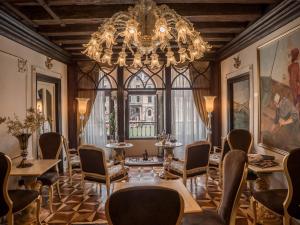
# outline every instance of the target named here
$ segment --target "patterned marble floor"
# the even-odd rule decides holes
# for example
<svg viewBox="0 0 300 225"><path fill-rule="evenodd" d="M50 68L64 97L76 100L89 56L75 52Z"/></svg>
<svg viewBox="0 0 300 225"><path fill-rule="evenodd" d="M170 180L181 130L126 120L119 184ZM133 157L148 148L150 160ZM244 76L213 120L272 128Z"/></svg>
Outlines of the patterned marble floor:
<svg viewBox="0 0 300 225"><path fill-rule="evenodd" d="M86 183L85 190L86 195L83 197L83 191L81 187L81 175L78 173L73 175L73 182L71 186L68 176L60 176L60 183L62 199L59 199L58 195L55 193L53 208L55 213L51 214L50 213L47 206L47 196L42 197L44 201L41 214L41 218L44 224L55 225L61 225L66 224L70 225L89 224L106 224L104 208L106 197L106 191L103 184L101 192L94 183ZM209 190L207 194L205 187L205 178L198 177L196 183L188 181L187 187L202 208L209 209L216 209L220 201L221 191L218 185L218 176L214 170L211 169L208 187ZM131 167L129 173L129 182L148 181L159 179L158 175L161 170L161 167ZM244 225L248 224L246 216L249 205L249 202L245 191L241 196L240 205L237 218L237 225ZM24 213L16 216L16 224L30 224L24 215Z"/></svg>

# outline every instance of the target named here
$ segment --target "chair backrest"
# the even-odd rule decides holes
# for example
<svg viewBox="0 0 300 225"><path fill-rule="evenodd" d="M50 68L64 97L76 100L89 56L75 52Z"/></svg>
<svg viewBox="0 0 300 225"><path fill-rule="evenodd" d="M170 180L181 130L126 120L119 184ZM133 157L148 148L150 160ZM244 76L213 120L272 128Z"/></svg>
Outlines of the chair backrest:
<svg viewBox="0 0 300 225"><path fill-rule="evenodd" d="M82 169L82 173L84 173L88 175L93 175L98 176L96 175L104 176L107 174L106 161L105 157L105 153L102 149L89 145L83 145L78 148L78 150Z"/></svg>
<svg viewBox="0 0 300 225"><path fill-rule="evenodd" d="M40 136L39 140L39 144L43 159L58 159L62 149L63 145L62 140L62 136L58 133L52 132L48 132L50 133L44 133Z"/></svg>
<svg viewBox="0 0 300 225"><path fill-rule="evenodd" d="M223 170L223 190L220 204L218 208L218 213L224 221L226 225L231 225L235 224L235 220L238 204L242 189L242 185L245 181L247 173L247 154L240 150L232 150L227 153L224 159Z"/></svg>
<svg viewBox="0 0 300 225"><path fill-rule="evenodd" d="M235 129L231 131L230 131L227 137L228 142L231 149L236 149L244 151L248 154L251 148L253 139L252 136L252 135L248 130L240 129Z"/></svg>
<svg viewBox="0 0 300 225"><path fill-rule="evenodd" d="M289 155L287 155L284 159L284 170L287 178L288 184L288 194L286 199L284 203L284 207L285 213L286 213L291 217L298 219L300 219L300 181L299 177L300 165L300 148L291 151Z"/></svg>
<svg viewBox="0 0 300 225"><path fill-rule="evenodd" d="M222 152L221 159L223 162L223 160L225 156L231 149L228 142L227 138L224 138L223 144L222 147Z"/></svg>
<svg viewBox="0 0 300 225"><path fill-rule="evenodd" d="M186 157L185 163L186 161L186 167L185 165L186 170L189 170L201 167L207 167L209 163L209 158L211 146L210 142L202 141L200 142L196 142L192 144L186 146L186 153L185 157Z"/></svg>
<svg viewBox="0 0 300 225"><path fill-rule="evenodd" d="M1 217L7 214L12 206L12 202L8 194L8 178L10 173L11 167L11 161L9 157L4 154L5 153L0 152L0 217Z"/></svg>
<svg viewBox="0 0 300 225"><path fill-rule="evenodd" d="M106 216L110 225L177 225L181 224L181 220L183 215L184 203L182 198L178 192L172 189L154 186L138 186L119 190L113 193L106 202L105 210Z"/></svg>

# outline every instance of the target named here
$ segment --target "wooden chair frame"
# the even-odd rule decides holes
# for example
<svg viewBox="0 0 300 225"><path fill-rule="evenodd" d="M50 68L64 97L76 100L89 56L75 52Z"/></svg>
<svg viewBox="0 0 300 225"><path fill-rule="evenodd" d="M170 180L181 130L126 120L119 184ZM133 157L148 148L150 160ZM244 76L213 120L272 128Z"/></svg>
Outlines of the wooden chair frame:
<svg viewBox="0 0 300 225"><path fill-rule="evenodd" d="M88 145L81 145L83 146L79 146L78 151L80 154L80 150L83 149L87 149L95 151L101 151L103 155L103 162L105 173L107 175L101 175L96 173L92 173L84 172L82 168L82 186L84 194L85 195L84 187L85 181L85 177L92 177L92 178L105 180L106 189L107 193L107 196L110 196L110 189L111 183L118 182L128 179L128 175L125 176L120 179L111 182L110 178L108 174L108 168L114 165L109 165L106 163L105 154L104 150L101 149L94 146ZM95 182L99 184L101 191L101 183ZM82 162L80 157L79 156L81 165L82 165ZM92 182L94 181L89 181Z"/></svg>
<svg viewBox="0 0 300 225"><path fill-rule="evenodd" d="M13 213L13 203L9 195L8 190L8 180L11 169L11 165L12 165L11 159L7 156L5 154L5 157L8 163L8 168L5 176L4 183L3 191L5 202L8 204L9 210L6 216L7 218L8 225L13 225L14 223L14 213L17 213L23 210L29 206L30 206L32 202L36 201L37 207L36 211L36 215L37 223L40 224L41 224L40 218L39 214L40 214L41 201L41 197L39 194L38 197L29 204L20 210L16 212Z"/></svg>
<svg viewBox="0 0 300 225"><path fill-rule="evenodd" d="M63 143L67 159L68 167L68 172L70 180L71 186L73 182L72 175L73 177L73 164L75 164L73 160L74 157L78 157L78 161L80 169L81 171L81 164L79 158L78 151L75 149L71 149L77 152L77 154L72 154L70 151L69 144L68 140L64 137L62 137L63 139ZM77 164L77 161L76 162Z"/></svg>
<svg viewBox="0 0 300 225"><path fill-rule="evenodd" d="M54 186L56 186L57 192L60 199L61 199L61 196L59 184L59 178L55 183L49 186L41 184L43 185L40 188L40 193L42 193L42 190L44 186L48 186L49 190L48 189L49 201L49 208L52 215L53 211L53 204L54 190ZM55 159L58 159L62 150L63 144L63 137L61 136L60 144L58 150L56 154ZM41 150L41 146L39 145L42 158L43 158L43 151ZM59 176L58 168L58 165L56 165L56 170Z"/></svg>
<svg viewBox="0 0 300 225"><path fill-rule="evenodd" d="M224 156L222 160L222 157L224 153L224 147L226 140L228 143L227 137L226 135L223 139L222 137L222 146L213 146L213 153L215 153L219 152L220 154L220 160L218 164L219 176L219 180L220 186L222 185L223 181L222 182L223 174L223 164L224 158ZM210 168L212 167L210 161L209 164Z"/></svg>
<svg viewBox="0 0 300 225"><path fill-rule="evenodd" d="M187 180L188 178L192 178L191 179L198 176L198 175L192 177L188 177L188 174L190 170L186 170L188 156L187 151L188 153L188 148L185 148L185 159L183 160L178 160L178 161L183 163L183 172L182 176L179 176L172 173L167 170L166 173L171 177L182 177L184 185L186 186ZM209 160L208 158L208 162L207 166L202 167L198 167L193 169L191 170L197 169L205 169L206 171L206 189L208 189L208 185L209 167ZM202 143L209 144L210 146L209 153L208 157L209 157L211 150L211 146L212 146L210 142L205 142L201 141L199 142L195 142L190 145L194 145Z"/></svg>
<svg viewBox="0 0 300 225"><path fill-rule="evenodd" d="M286 155L283 160L283 162L284 172L287 180L288 186L288 193L286 198L283 204L284 214L284 215L279 214L275 212L266 206L262 204L265 208L272 212L274 214L278 216L283 218L283 225L290 225L291 216L289 214L287 209L292 199L293 193L293 188L291 179L288 172L287 163L289 155ZM261 205L261 203L253 197L251 197L250 204L251 202L251 207L253 211L254 218L253 219L253 224L256 225L257 223L257 213L256 209L259 202Z"/></svg>

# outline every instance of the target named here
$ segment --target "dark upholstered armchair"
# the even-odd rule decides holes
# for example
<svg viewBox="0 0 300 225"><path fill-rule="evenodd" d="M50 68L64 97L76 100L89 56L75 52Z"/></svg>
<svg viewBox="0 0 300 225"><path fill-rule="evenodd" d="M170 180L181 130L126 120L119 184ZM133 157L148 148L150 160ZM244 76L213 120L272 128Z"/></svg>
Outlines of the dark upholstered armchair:
<svg viewBox="0 0 300 225"><path fill-rule="evenodd" d="M44 159L58 159L60 155L63 146L62 137L59 133L51 132L47 133L45 133L40 136L39 140L39 144L43 160ZM53 200L53 187L56 186L59 197L61 197L60 193L59 180L59 175L57 166L55 166L42 175L43 176L38 177L38 182L39 180L42 184L41 189L44 185L45 186L49 187L49 208L51 213L53 213L53 206L52 208Z"/></svg>
<svg viewBox="0 0 300 225"><path fill-rule="evenodd" d="M181 161L177 159L172 160L170 164L167 169L167 173L172 176L175 176L182 177L184 185L185 184L186 185L187 178L191 178L204 174L206 174L206 184L207 186L208 176L208 172L209 158L211 146L212 145L208 142L203 141L199 142L196 142L192 144L186 146L185 155L185 160Z"/></svg>
<svg viewBox="0 0 300 225"><path fill-rule="evenodd" d="M299 177L300 163L299 165L300 157L300 148L292 151L284 159L284 169L285 173L288 183L288 189L273 189L264 191L260 191L254 192L251 201L252 208L254 213L254 225L257 221L257 215L256 211L257 203L261 204L267 208L275 214L283 217L283 225L289 225L294 218L300 220L300 184Z"/></svg>
<svg viewBox="0 0 300 225"><path fill-rule="evenodd" d="M99 184L106 184L107 196L111 195L110 194L110 183L117 182L123 180L128 179L128 172L126 168L122 164L114 165L107 165L105 157L105 153L102 149L89 145L81 145L78 150L81 164L82 174L82 186L84 186L84 181L86 180L91 182L95 182Z"/></svg>
<svg viewBox="0 0 300 225"><path fill-rule="evenodd" d="M230 147L230 149L236 149L244 151L248 154L249 153L252 146L253 139L252 135L248 130L240 129L234 129L230 131L227 137L228 143Z"/></svg>
<svg viewBox="0 0 300 225"><path fill-rule="evenodd" d="M105 210L106 215L109 225L178 225L181 223L184 207L183 199L177 191L170 189L161 187L149 186L140 186L138 187L134 187L122 189L115 192L109 197L106 203Z"/></svg>
<svg viewBox="0 0 300 225"><path fill-rule="evenodd" d="M225 137L222 142L222 144L221 148L219 147L214 146L214 151L211 155L210 153L209 164L212 167L218 167L220 176L220 182L222 182L222 175L223 161L226 154L230 151L230 147L228 142L227 137Z"/></svg>
<svg viewBox="0 0 300 225"><path fill-rule="evenodd" d="M32 203L36 201L37 205L36 215L37 217L37 223L40 224L40 220L39 216L40 212L40 197L39 192L32 190L8 190L8 179L11 169L11 161L9 157L4 154L0 152L0 209L0 217L5 216L6 214L8 225L14 225L14 213L21 211L26 208Z"/></svg>
<svg viewBox="0 0 300 225"><path fill-rule="evenodd" d="M245 181L247 173L247 154L240 150L232 150L227 153L224 159L223 170L223 176L224 180L221 201L217 211L210 211L204 210L203 212L184 216L182 225L234 225L236 220L236 215L238 207L239 200L241 193L243 184Z"/></svg>
<svg viewBox="0 0 300 225"><path fill-rule="evenodd" d="M68 138L62 137L63 138L63 142L64 148L66 154L68 166L68 171L71 185L73 180L72 178L73 176L73 170L76 169L81 169L80 159L79 158L78 151L75 149L73 149L69 148L69 143L67 139Z"/></svg>

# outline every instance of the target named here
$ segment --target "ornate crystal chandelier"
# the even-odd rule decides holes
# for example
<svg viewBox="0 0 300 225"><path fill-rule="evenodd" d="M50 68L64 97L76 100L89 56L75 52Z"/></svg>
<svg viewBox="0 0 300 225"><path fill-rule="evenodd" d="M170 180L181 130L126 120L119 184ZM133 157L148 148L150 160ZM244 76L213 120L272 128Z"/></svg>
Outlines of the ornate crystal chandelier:
<svg viewBox="0 0 300 225"><path fill-rule="evenodd" d="M82 53L96 61L110 65L117 64L120 66L131 66L137 69L147 64L152 69L160 67L160 57L166 61L166 66L174 65L188 61L193 61L201 58L205 52L210 49L209 44L203 40L199 32L195 31L191 22L177 14L177 13L166 5L157 6L152 0L141 0L133 7L129 7L127 12L122 11L115 14L110 18L105 21L103 25L99 27L97 31L92 34L89 42L83 46L86 48ZM112 62L114 52L118 52L117 60ZM127 58L130 54L133 59L131 63Z"/></svg>

